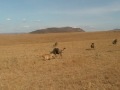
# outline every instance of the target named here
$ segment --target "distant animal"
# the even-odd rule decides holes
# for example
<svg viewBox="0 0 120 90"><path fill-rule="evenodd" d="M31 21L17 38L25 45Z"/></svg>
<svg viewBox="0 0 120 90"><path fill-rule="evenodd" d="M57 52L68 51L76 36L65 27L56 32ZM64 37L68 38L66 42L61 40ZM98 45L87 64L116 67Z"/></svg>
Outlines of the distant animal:
<svg viewBox="0 0 120 90"><path fill-rule="evenodd" d="M60 55L62 58L62 54L63 52L66 48L61 49L57 48L54 48L50 53L54 54L56 57L56 55Z"/></svg>
<svg viewBox="0 0 120 90"><path fill-rule="evenodd" d="M114 40L113 40L112 44L115 44L113 45L117 44L117 39L116 39Z"/></svg>
<svg viewBox="0 0 120 90"><path fill-rule="evenodd" d="M42 58L45 60L55 59L55 55L53 54L45 54L41 56L43 57Z"/></svg>
<svg viewBox="0 0 120 90"><path fill-rule="evenodd" d="M56 47L58 44L58 42L55 42L53 46L54 47Z"/></svg>
<svg viewBox="0 0 120 90"><path fill-rule="evenodd" d="M95 48L94 43L92 43L91 46L91 48Z"/></svg>

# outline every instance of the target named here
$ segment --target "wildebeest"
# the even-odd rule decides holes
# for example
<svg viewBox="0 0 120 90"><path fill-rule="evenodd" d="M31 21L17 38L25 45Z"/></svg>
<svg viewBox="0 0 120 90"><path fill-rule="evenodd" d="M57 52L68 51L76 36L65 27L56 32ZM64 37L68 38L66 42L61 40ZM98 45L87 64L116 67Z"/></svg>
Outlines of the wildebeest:
<svg viewBox="0 0 120 90"><path fill-rule="evenodd" d="M91 48L95 48L94 43L92 43L91 46Z"/></svg>
<svg viewBox="0 0 120 90"><path fill-rule="evenodd" d="M115 44L113 45L117 44L117 39L116 39L114 40L113 40L112 44Z"/></svg>
<svg viewBox="0 0 120 90"><path fill-rule="evenodd" d="M54 48L50 53L54 54L56 57L57 54L61 56L62 58L62 54L63 52L66 48L61 49L57 48Z"/></svg>

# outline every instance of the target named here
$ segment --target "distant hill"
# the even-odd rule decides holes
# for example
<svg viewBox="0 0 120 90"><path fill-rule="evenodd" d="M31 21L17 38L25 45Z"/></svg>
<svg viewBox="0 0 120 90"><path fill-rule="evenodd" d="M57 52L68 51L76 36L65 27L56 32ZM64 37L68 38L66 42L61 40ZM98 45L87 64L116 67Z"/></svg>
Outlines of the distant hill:
<svg viewBox="0 0 120 90"><path fill-rule="evenodd" d="M109 30L112 31L120 31L120 29L112 29L114 30Z"/></svg>
<svg viewBox="0 0 120 90"><path fill-rule="evenodd" d="M35 34L44 33L56 33L69 32L85 32L83 29L79 28L65 27L58 28L56 27L52 27L54 28L49 28L36 30L29 33Z"/></svg>

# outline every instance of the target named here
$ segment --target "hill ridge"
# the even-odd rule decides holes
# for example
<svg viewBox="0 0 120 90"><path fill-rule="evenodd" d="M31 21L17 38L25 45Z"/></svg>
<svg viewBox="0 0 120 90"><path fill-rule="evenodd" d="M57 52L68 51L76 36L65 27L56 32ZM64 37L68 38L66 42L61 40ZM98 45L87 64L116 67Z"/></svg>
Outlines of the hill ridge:
<svg viewBox="0 0 120 90"><path fill-rule="evenodd" d="M66 27L59 27L61 28L55 27L50 27L52 28L40 29L30 32L31 33L35 34L36 32L36 34L39 33L56 33L69 32L86 32L84 30L80 28Z"/></svg>

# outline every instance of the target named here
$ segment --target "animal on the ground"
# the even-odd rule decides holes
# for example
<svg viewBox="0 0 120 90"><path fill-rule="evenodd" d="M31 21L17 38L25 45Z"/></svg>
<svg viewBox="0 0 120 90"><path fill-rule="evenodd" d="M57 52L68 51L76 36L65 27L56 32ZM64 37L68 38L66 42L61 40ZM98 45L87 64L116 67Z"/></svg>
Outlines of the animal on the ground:
<svg viewBox="0 0 120 90"><path fill-rule="evenodd" d="M53 47L56 47L58 44L58 42L55 42L53 45Z"/></svg>
<svg viewBox="0 0 120 90"><path fill-rule="evenodd" d="M56 55L60 55L62 58L62 54L63 52L66 48L61 49L57 48L54 48L50 53L54 54L56 57Z"/></svg>
<svg viewBox="0 0 120 90"><path fill-rule="evenodd" d="M91 45L91 48L95 48L95 46L93 42Z"/></svg>
<svg viewBox="0 0 120 90"><path fill-rule="evenodd" d="M115 44L113 45L117 44L117 39L116 39L114 40L113 40L112 44Z"/></svg>
<svg viewBox="0 0 120 90"><path fill-rule="evenodd" d="M45 54L41 56L43 57L42 58L45 60L55 59L55 55L53 54Z"/></svg>

